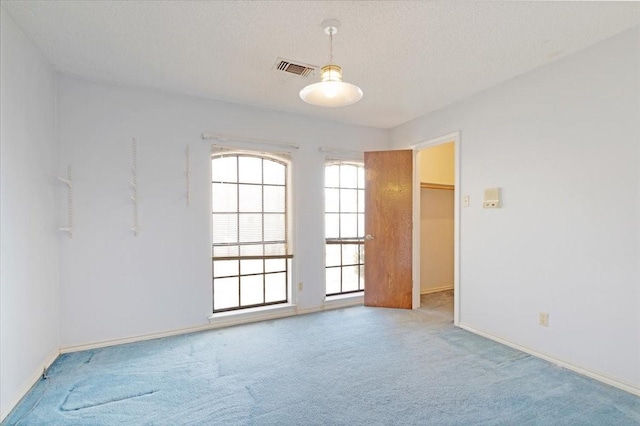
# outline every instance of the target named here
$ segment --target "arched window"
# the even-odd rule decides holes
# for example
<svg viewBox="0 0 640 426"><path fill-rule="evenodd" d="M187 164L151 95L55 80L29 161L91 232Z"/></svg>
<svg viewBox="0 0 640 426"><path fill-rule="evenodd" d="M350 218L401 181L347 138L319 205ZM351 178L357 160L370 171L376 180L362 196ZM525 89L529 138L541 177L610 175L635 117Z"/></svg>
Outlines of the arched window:
<svg viewBox="0 0 640 426"><path fill-rule="evenodd" d="M325 164L325 242L326 296L364 291L364 168L362 164L349 162L333 162Z"/></svg>
<svg viewBox="0 0 640 426"><path fill-rule="evenodd" d="M289 302L291 258L289 239L289 163L286 159L258 153L228 151L214 154L212 158L212 259L213 281L213 313Z"/></svg>

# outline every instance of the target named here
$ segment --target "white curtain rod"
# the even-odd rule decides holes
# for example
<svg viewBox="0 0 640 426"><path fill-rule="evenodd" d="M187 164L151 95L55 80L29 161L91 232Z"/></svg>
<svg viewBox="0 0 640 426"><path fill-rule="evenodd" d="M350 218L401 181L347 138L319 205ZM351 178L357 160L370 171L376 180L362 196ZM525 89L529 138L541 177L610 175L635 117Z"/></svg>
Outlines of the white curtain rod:
<svg viewBox="0 0 640 426"><path fill-rule="evenodd" d="M284 147L295 149L299 149L299 145L297 144L274 141L259 139L243 138L232 136L215 134L207 133L203 133L201 137L204 140L217 140L221 142L230 141L244 142Z"/></svg>

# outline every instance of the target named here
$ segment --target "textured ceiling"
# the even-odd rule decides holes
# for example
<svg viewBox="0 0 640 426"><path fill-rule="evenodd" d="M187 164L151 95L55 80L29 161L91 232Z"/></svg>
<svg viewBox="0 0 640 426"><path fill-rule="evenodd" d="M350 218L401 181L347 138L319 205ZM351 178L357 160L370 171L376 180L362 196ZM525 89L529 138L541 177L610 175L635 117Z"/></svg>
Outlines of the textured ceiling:
<svg viewBox="0 0 640 426"><path fill-rule="evenodd" d="M185 94L286 111L374 127L391 128L640 24L640 2L537 2L393 1L1 1L2 7L24 30L58 71L94 80ZM277 56L322 66L328 61L328 39L318 24L328 18L336 18L343 24L334 39L334 60L343 67L345 81L356 84L364 90L364 99L357 104L339 109L326 109L305 104L298 97L298 91L318 78L305 78L272 70Z"/></svg>

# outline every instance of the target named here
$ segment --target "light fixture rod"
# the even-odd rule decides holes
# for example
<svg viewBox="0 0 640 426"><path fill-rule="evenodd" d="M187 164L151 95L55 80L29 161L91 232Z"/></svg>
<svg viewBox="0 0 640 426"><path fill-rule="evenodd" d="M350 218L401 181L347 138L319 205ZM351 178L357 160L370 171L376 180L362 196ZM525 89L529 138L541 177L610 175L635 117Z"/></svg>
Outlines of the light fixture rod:
<svg viewBox="0 0 640 426"><path fill-rule="evenodd" d="M332 46L333 31L331 31L329 35L330 41L330 51L329 60L329 64L333 64Z"/></svg>
<svg viewBox="0 0 640 426"><path fill-rule="evenodd" d="M329 35L330 45L329 64L333 64L332 43L333 35L337 34L338 30L340 26L340 22L335 19L329 19L322 21L321 26L326 34Z"/></svg>

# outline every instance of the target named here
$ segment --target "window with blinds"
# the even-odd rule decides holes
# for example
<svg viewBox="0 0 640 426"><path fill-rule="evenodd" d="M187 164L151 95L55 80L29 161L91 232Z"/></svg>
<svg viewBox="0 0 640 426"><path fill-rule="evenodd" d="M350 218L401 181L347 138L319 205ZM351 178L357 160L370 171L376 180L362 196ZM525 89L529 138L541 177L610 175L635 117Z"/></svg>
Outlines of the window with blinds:
<svg viewBox="0 0 640 426"><path fill-rule="evenodd" d="M286 156L271 156L259 153L224 151L212 154L212 260L213 282L213 313L288 302L290 285L291 261L289 238L289 196L288 192L289 162Z"/></svg>
<svg viewBox="0 0 640 426"><path fill-rule="evenodd" d="M364 291L364 167L360 163L338 162L330 161L325 166L325 244L326 290L328 296Z"/></svg>

